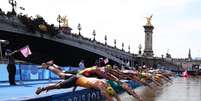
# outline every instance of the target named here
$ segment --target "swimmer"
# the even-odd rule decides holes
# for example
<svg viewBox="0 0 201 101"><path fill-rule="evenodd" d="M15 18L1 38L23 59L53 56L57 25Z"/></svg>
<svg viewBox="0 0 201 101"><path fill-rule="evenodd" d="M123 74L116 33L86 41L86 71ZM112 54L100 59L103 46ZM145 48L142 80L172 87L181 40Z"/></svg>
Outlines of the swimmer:
<svg viewBox="0 0 201 101"><path fill-rule="evenodd" d="M76 87L78 86L88 88L96 89L101 91L101 95L102 93L106 98L107 100L112 101L113 101L112 97L115 97L117 101L120 101L120 99L117 94L112 88L111 86L104 81L96 78L91 78L85 77L81 75L74 75L69 73L65 73L55 64L42 63L42 67L47 69L53 72L61 78L65 80L63 81L61 81L55 84L48 85L45 87L38 87L35 93L38 95L39 94L44 91L46 91L46 92L50 90L56 89L69 88L74 87L73 91L75 91Z"/></svg>
<svg viewBox="0 0 201 101"><path fill-rule="evenodd" d="M91 69L87 68L82 70L77 74L82 75L83 75L87 77L94 76L101 78L108 79L106 80L111 80L116 82L120 85L122 86L122 87L126 92L134 97L140 101L142 101L141 97L130 87L129 86L128 84L121 81L116 77L108 72L107 71L106 67L105 66L101 67L98 67L97 66L93 67L89 68ZM42 62L42 67L47 69L53 72L61 78L63 79L68 78L69 75L73 75L71 74L62 72L60 68L59 70L59 66L53 63L53 61L49 61L51 62L43 63Z"/></svg>

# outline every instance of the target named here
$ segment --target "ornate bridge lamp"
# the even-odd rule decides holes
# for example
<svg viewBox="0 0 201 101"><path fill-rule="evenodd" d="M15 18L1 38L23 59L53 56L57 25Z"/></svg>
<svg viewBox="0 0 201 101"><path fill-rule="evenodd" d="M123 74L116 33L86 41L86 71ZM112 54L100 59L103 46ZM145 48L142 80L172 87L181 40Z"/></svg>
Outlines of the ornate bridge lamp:
<svg viewBox="0 0 201 101"><path fill-rule="evenodd" d="M79 31L79 36L81 36L81 32L80 32L82 28L81 29L81 24L79 23L77 27Z"/></svg>
<svg viewBox="0 0 201 101"><path fill-rule="evenodd" d="M60 14L59 14L57 18L57 20L59 24L59 31L61 27L62 18Z"/></svg>
<svg viewBox="0 0 201 101"><path fill-rule="evenodd" d="M15 15L16 15L15 7L17 6L17 2L14 0L9 0L9 3L12 7L12 14Z"/></svg>
<svg viewBox="0 0 201 101"><path fill-rule="evenodd" d="M128 47L128 51L130 54L130 44Z"/></svg>
<svg viewBox="0 0 201 101"><path fill-rule="evenodd" d="M115 38L114 41L114 48L116 48L116 43L117 43Z"/></svg>
<svg viewBox="0 0 201 101"><path fill-rule="evenodd" d="M163 62L164 62L164 55L162 53L161 57Z"/></svg>
<svg viewBox="0 0 201 101"><path fill-rule="evenodd" d="M93 30L92 34L94 38L93 39L94 42L95 40L96 33L95 30Z"/></svg>
<svg viewBox="0 0 201 101"><path fill-rule="evenodd" d="M139 54L141 55L142 54L141 51L142 47L140 43L138 47L139 49Z"/></svg>
<svg viewBox="0 0 201 101"><path fill-rule="evenodd" d="M122 43L122 50L124 50L124 43Z"/></svg>
<svg viewBox="0 0 201 101"><path fill-rule="evenodd" d="M105 40L105 45L107 45L107 36L106 34L104 38Z"/></svg>

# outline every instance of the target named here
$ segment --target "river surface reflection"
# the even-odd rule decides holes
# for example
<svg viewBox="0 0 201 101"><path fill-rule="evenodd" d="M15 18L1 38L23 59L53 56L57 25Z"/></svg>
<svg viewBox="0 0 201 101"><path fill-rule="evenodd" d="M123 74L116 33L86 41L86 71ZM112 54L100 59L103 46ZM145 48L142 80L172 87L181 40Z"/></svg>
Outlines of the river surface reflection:
<svg viewBox="0 0 201 101"><path fill-rule="evenodd" d="M136 89L136 92L142 97L144 101L201 101L201 77L191 77L187 78L181 77L176 77L175 79L174 77L172 84L170 84L170 83L162 87L157 87L154 89L150 89L146 87L141 87ZM126 93L124 93L120 95L122 101L137 101Z"/></svg>

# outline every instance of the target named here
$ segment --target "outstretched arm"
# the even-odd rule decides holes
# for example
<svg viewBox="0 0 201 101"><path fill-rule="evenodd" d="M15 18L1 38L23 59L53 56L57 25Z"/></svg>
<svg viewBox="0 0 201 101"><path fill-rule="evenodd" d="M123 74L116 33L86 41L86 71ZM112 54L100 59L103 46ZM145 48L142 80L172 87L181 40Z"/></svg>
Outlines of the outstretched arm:
<svg viewBox="0 0 201 101"><path fill-rule="evenodd" d="M139 101L143 101L139 95L133 90L132 91L132 87L131 89L127 83L123 83L122 85L123 89L124 89L131 95Z"/></svg>

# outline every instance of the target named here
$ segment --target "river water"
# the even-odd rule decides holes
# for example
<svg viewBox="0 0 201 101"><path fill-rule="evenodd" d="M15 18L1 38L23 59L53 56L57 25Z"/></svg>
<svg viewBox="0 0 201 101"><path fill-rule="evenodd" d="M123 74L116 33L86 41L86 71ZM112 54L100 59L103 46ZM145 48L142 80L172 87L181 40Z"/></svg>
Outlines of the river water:
<svg viewBox="0 0 201 101"><path fill-rule="evenodd" d="M168 83L162 87L156 87L153 89L152 89L145 87L140 87L136 89L135 89L137 93L141 96L144 101L201 101L201 77L190 77L186 78L182 77L175 77L177 78L173 78L173 80L172 84ZM121 100L124 101L138 101L126 93L124 93L120 95Z"/></svg>

